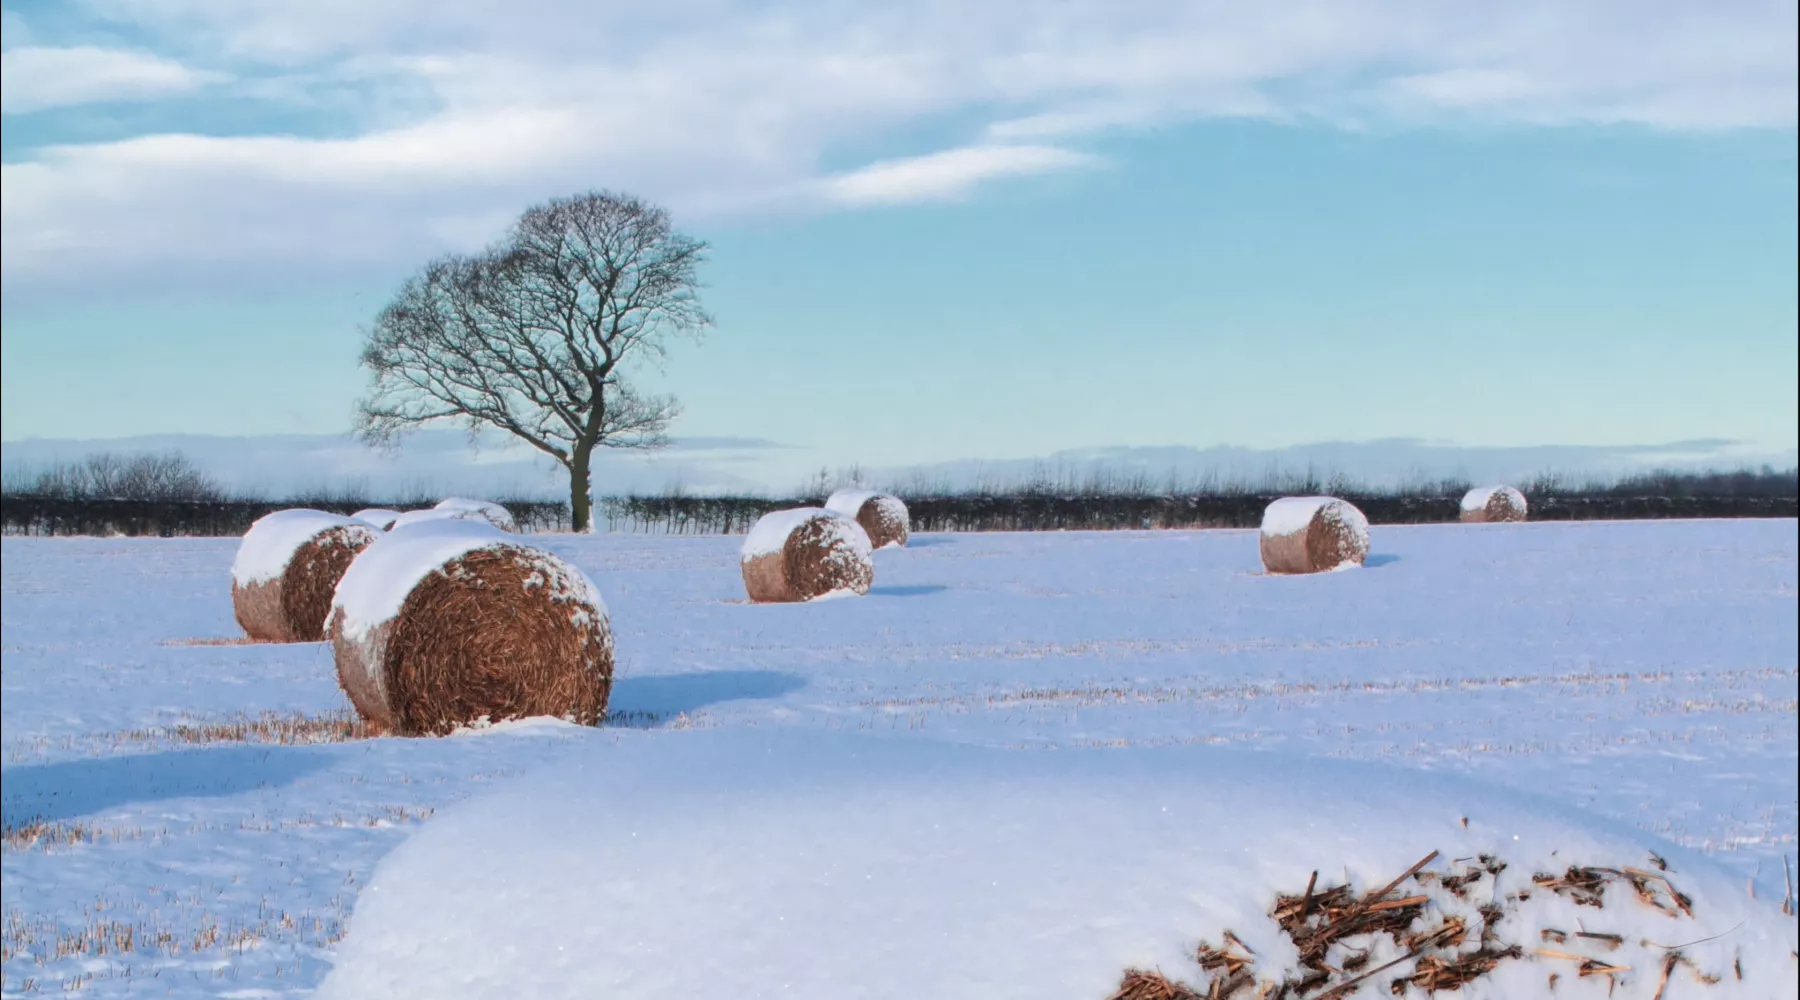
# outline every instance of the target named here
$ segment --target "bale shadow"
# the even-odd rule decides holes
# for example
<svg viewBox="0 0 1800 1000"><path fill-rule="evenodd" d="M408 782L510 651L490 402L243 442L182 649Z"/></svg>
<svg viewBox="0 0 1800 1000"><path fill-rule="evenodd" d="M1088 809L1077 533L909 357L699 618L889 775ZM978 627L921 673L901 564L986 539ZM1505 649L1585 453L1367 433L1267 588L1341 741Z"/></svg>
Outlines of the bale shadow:
<svg viewBox="0 0 1800 1000"><path fill-rule="evenodd" d="M1401 561L1399 556L1390 554L1373 554L1366 556L1363 565L1366 568L1373 568L1387 565Z"/></svg>
<svg viewBox="0 0 1800 1000"><path fill-rule="evenodd" d="M870 588L869 596L897 596L901 597L920 596L944 592L950 588L944 585L929 585L920 585L877 586Z"/></svg>
<svg viewBox="0 0 1800 1000"><path fill-rule="evenodd" d="M608 702L609 714L669 717L692 713L709 706L728 701L774 699L802 689L807 684L802 676L777 671L719 670L666 675L616 677Z"/></svg>
<svg viewBox="0 0 1800 1000"><path fill-rule="evenodd" d="M173 751L10 767L0 773L0 823L12 828L34 820L57 821L110 810L129 804L195 797L220 797L291 784L301 777L328 765L329 756L300 747L263 746Z"/></svg>
<svg viewBox="0 0 1800 1000"><path fill-rule="evenodd" d="M953 544L954 539L945 535L925 536L924 537L915 535L909 538L905 548L935 547Z"/></svg>

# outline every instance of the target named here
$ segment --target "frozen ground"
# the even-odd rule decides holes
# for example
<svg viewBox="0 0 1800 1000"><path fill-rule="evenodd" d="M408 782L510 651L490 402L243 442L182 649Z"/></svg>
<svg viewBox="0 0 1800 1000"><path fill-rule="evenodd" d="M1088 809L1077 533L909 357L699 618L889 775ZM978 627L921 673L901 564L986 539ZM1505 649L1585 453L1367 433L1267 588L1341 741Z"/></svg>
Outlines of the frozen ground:
<svg viewBox="0 0 1800 1000"><path fill-rule="evenodd" d="M869 597L804 606L747 606L735 566L740 539L613 536L539 539L593 576L612 611L620 659L611 733L532 725L434 741L367 740L300 746L176 737L176 730L271 712L317 715L343 709L326 646L185 645L237 635L228 602L233 540L4 540L0 709L4 757L5 993L52 992L78 980L92 995L304 996L324 978L342 925L379 860L450 803L609 741L648 745L698 738L689 730L784 726L795 734L827 730L1031 750L1202 744L1386 762L1514 787L1708 854L1766 898L1781 895L1781 856L1795 853L1800 629L1793 520L1375 527L1367 568L1305 579L1260 576L1255 532L916 536L910 549L880 553ZM30 818L46 821L35 841L11 831Z"/></svg>

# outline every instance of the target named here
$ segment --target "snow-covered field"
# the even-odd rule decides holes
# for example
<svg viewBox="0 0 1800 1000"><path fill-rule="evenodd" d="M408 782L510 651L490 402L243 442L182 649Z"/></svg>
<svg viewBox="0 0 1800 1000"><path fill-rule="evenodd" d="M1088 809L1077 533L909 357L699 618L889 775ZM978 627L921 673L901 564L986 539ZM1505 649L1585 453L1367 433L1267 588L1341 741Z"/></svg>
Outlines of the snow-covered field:
<svg viewBox="0 0 1800 1000"><path fill-rule="evenodd" d="M1727 942L1792 940L1792 921L1770 921L1796 837L1800 613L1793 520L1376 527L1366 568L1312 577L1262 576L1253 531L914 536L911 548L881 552L868 597L785 607L744 603L734 538L539 537L594 578L611 609L619 656L611 728L528 723L442 739L279 744L260 734L196 729L250 718L343 712L327 646L196 645L237 635L228 599L234 540L4 540L3 634L5 996L51 993L77 982L92 996L307 996L343 958L323 996L381 996L383 970L468 968L495 995L561 995L542 975L561 969L642 997L727 971L774 993L779 963L830 951L872 978L906 973L927 994L956 996L923 971L992 958L982 996L1028 995L1102 999L1128 961L1170 966L1196 938L1235 929L1271 903L1246 887L1298 893L1308 872L1378 884L1404 870L1419 843L1450 853L1517 834L1522 870L1556 846L1657 850L1707 895ZM870 885L848 895L819 865L879 872L923 871L916 885ZM757 899L783 898L808 936L772 939ZM603 933L616 946L561 965L520 945L573 945ZM1018 926L971 958L972 929L1011 912L1050 922ZM829 964L789 970L794 997L842 987ZM580 863L550 865L572 830L595 830ZM1578 864L1641 864L1641 859L1558 855ZM676 970L662 981L625 973L633 964ZM718 938L759 925L755 949ZM1184 814L1180 828L1120 815ZM1758 996L1726 981L1708 996ZM934 845L923 828L965 831ZM631 877L604 885L613 858Z"/></svg>

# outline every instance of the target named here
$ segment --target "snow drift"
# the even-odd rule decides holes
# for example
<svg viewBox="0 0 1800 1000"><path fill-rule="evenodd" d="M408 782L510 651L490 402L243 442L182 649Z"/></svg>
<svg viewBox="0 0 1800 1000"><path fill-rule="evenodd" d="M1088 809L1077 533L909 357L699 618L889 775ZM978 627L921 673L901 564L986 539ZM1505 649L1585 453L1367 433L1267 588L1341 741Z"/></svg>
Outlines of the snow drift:
<svg viewBox="0 0 1800 1000"><path fill-rule="evenodd" d="M1360 894L1385 885L1434 850L1446 878L1455 859L1505 858L1509 865L1461 902L1439 890L1422 907L1420 922L1467 915L1495 894L1528 893L1495 926L1506 940L1573 954L1605 948L1599 939L1543 943L1586 928L1620 936L1604 959L1630 973L1579 977L1578 963L1535 955L1505 961L1461 988L1470 1000L1541 996L1550 973L1563 973L1555 996L1649 1000L1669 944L1718 983L1680 996L1769 997L1794 993L1794 924L1706 859L1637 833L1496 789L1380 766L1198 747L1020 752L910 740L798 732L690 731L589 740L566 760L444 814L381 863L361 898L319 1000L373 1000L402 994L464 999L530 996L706 996L728 983L733 996L920 998L1034 997L1106 1000L1129 969L1153 969L1206 990L1215 975L1197 964L1198 942L1236 941L1266 980L1303 973L1302 954L1271 915L1278 894L1343 882ZM1675 916L1629 899L1599 910L1535 882L1577 864L1648 865L1654 850L1676 874L1693 915ZM1420 970L1418 955L1387 966L1375 995ZM1392 949L1369 941L1371 968L1393 961Z"/></svg>

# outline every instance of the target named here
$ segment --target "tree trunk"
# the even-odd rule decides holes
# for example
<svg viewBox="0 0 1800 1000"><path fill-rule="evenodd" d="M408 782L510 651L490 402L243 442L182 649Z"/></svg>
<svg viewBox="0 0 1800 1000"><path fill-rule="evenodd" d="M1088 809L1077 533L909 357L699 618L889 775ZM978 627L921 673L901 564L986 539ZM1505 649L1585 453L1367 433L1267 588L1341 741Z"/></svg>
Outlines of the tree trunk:
<svg viewBox="0 0 1800 1000"><path fill-rule="evenodd" d="M571 455L569 464L571 528L574 533L586 533L591 530L592 506L590 487L590 471L591 447L576 446Z"/></svg>

